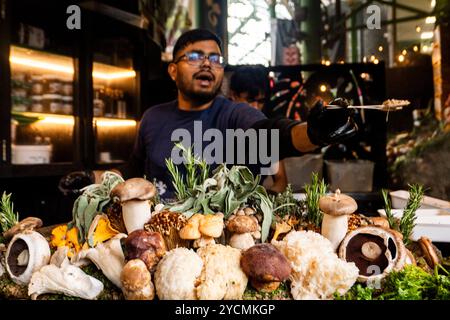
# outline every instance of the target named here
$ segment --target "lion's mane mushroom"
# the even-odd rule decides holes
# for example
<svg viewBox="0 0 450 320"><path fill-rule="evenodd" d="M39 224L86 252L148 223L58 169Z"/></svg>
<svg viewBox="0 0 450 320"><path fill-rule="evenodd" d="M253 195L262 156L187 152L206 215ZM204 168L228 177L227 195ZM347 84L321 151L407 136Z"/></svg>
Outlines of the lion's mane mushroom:
<svg viewBox="0 0 450 320"><path fill-rule="evenodd" d="M48 242L42 235L34 231L24 231L26 232L16 234L10 242L7 249L6 256L6 268L9 275L14 282L20 285L28 285L33 274L41 268L49 263L51 254Z"/></svg>
<svg viewBox="0 0 450 320"><path fill-rule="evenodd" d="M155 291L153 283L151 281L151 275L143 261L139 259L134 259L127 262L122 271L121 277L122 287L122 291L126 300L153 300L155 295Z"/></svg>
<svg viewBox="0 0 450 320"><path fill-rule="evenodd" d="M229 242L230 246L238 249L245 250L255 245L254 239L251 233L258 231L258 223L257 219L253 216L241 215L236 215L230 217L227 222L226 226L228 231L232 233Z"/></svg>
<svg viewBox="0 0 450 320"><path fill-rule="evenodd" d="M348 216L357 210L357 204L354 199L346 195L340 193L339 188L334 195L327 195L320 198L319 203L320 210L324 212L321 228L321 233L325 238L329 239L333 246L333 249L336 251L347 232L348 228Z"/></svg>
<svg viewBox="0 0 450 320"><path fill-rule="evenodd" d="M43 224L42 220L36 217L28 217L20 221L12 227L3 233L3 237L7 240L11 239L13 236L19 233L26 231L32 231L36 229L41 227Z"/></svg>
<svg viewBox="0 0 450 320"><path fill-rule="evenodd" d="M244 251L241 258L241 267L245 274L250 278L250 282L255 289L264 292L270 292L277 289L280 283L288 278L291 272L291 267L289 262L284 255L271 244L264 243L262 244L258 244Z"/></svg>
<svg viewBox="0 0 450 320"><path fill-rule="evenodd" d="M166 246L163 238L160 233L156 232L152 232L143 230L136 230L131 233L128 236L125 240L125 244L126 258L128 260L139 259L143 261L147 267L149 271L153 272L158 262L162 258L166 251Z"/></svg>
<svg viewBox="0 0 450 320"><path fill-rule="evenodd" d="M134 231L134 230L143 229L145 223L149 221L151 217L151 210L149 200L155 196L156 192L155 186L150 182L142 178L132 178L121 183L111 190L111 197L119 199L122 205L122 216L128 234Z"/></svg>
<svg viewBox="0 0 450 320"><path fill-rule="evenodd" d="M392 230L374 226L361 227L350 232L343 240L339 249L339 257L346 261L355 263L359 270L358 281L363 282L380 280L393 270L397 271L402 269L405 264L407 253L401 237L398 233Z"/></svg>
<svg viewBox="0 0 450 320"><path fill-rule="evenodd" d="M163 237L166 245L167 251L178 247L188 247L189 241L180 238L179 231L187 224L187 220L183 214L176 212L171 212L167 210L164 210L152 216L149 222L144 225L144 229L147 231L159 232Z"/></svg>
<svg viewBox="0 0 450 320"><path fill-rule="evenodd" d="M165 254L161 261L158 263L154 277L154 281L157 295L160 300L196 300L196 282L202 271L203 266L203 262L199 255L195 251L185 248L175 248Z"/></svg>

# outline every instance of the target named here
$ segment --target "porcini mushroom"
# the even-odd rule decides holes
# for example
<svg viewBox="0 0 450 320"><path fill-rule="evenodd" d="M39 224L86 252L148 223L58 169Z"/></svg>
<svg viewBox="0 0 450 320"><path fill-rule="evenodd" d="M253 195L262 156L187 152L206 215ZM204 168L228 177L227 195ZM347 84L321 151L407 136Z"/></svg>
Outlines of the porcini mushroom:
<svg viewBox="0 0 450 320"><path fill-rule="evenodd" d="M160 259L162 258L166 251L166 246L163 238L160 233L156 232L152 232L143 230L136 230L131 233L128 236L125 240L126 258L128 260L139 259L143 261L147 267L149 271L153 271Z"/></svg>
<svg viewBox="0 0 450 320"><path fill-rule="evenodd" d="M227 230L231 232L232 234L229 241L229 245L233 247L238 249L245 250L251 247L255 244L253 237L251 233L258 231L258 224L257 220L254 216L240 215L231 216L227 222ZM242 235L248 232L251 237L246 236Z"/></svg>
<svg viewBox="0 0 450 320"><path fill-rule="evenodd" d="M284 255L271 244L264 243L262 244L258 244L248 249L242 253L241 262L241 267L244 272L249 278L252 285L257 290L265 292L270 292L277 289L280 283L288 278L291 272L291 267L289 262Z"/></svg>
<svg viewBox="0 0 450 320"><path fill-rule="evenodd" d="M327 195L320 198L319 203L320 210L324 212L321 228L321 234L331 242L335 251L336 251L339 245L346 234L348 229L348 216L357 210L357 204L355 200L347 195L341 194L339 188L334 195Z"/></svg>
<svg viewBox="0 0 450 320"><path fill-rule="evenodd" d="M122 289L124 296L126 300L153 300L155 293L154 285L151 281L151 275L143 261L139 259L134 259L127 262L122 271L121 277Z"/></svg>
<svg viewBox="0 0 450 320"><path fill-rule="evenodd" d="M342 242L339 251L339 257L348 262L354 262L359 270L358 281L363 282L380 280L393 270L399 271L405 264L407 253L401 237L399 233L389 229L385 229L377 226L367 226L358 228L348 233Z"/></svg>
<svg viewBox="0 0 450 320"><path fill-rule="evenodd" d="M122 205L122 216L128 234L134 231L134 230L143 229L145 223L149 221L151 217L151 210L149 200L156 195L156 189L154 185L146 179L140 178L132 178L121 183L111 190L111 197L114 199L119 199Z"/></svg>

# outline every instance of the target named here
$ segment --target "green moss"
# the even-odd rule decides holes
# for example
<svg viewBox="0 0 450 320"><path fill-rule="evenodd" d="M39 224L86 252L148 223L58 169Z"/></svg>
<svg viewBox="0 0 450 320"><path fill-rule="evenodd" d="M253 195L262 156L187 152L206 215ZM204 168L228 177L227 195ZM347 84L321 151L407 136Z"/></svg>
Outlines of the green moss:
<svg viewBox="0 0 450 320"><path fill-rule="evenodd" d="M290 288L288 283L282 282L279 287L275 290L267 293L258 291L249 285L247 287L243 295L243 300L291 300L292 298L290 292Z"/></svg>

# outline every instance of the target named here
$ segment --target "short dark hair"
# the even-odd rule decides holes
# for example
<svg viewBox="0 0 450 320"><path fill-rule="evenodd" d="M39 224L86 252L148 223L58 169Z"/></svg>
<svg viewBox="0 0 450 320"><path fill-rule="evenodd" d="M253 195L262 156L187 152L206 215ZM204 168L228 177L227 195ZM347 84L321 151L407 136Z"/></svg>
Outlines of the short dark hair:
<svg viewBox="0 0 450 320"><path fill-rule="evenodd" d="M267 85L267 72L264 66L260 65L250 65L248 66L242 66L238 67L233 73L230 78L230 90L237 94L248 93L249 98L254 98L258 96L259 93L266 91Z"/></svg>
<svg viewBox="0 0 450 320"><path fill-rule="evenodd" d="M217 35L210 31L206 29L192 29L182 34L178 39L175 44L173 51L173 58L175 59L179 51L180 51L188 45L199 41L212 40L216 42L222 52L222 45L221 41Z"/></svg>

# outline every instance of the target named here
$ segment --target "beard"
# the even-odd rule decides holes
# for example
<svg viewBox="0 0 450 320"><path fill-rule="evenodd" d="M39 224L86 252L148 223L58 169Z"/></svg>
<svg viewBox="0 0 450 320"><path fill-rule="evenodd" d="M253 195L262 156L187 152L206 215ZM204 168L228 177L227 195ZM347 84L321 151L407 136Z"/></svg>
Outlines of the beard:
<svg viewBox="0 0 450 320"><path fill-rule="evenodd" d="M194 79L195 81L196 74L194 74L191 79L182 78L181 81L178 81L177 86L182 95L196 105L202 105L211 101L218 95L221 89L222 79L213 84L210 89L206 89L198 88L200 89L195 88Z"/></svg>

